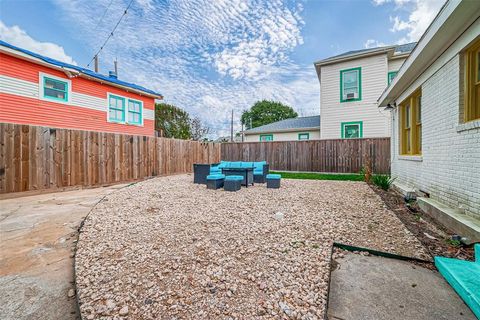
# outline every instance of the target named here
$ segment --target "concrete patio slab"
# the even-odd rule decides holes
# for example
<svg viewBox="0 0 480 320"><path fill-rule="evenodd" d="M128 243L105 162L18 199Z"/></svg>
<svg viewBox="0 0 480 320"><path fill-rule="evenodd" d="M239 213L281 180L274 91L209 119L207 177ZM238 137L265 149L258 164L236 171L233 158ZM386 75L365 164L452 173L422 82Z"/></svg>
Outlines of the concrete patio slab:
<svg viewBox="0 0 480 320"><path fill-rule="evenodd" d="M77 319L78 315L76 302L73 289L73 255L74 245L77 238L77 229L84 218L95 204L104 196L126 185L125 184L106 187L45 194L16 198L5 200L0 200L0 318L5 320L14 319Z"/></svg>
<svg viewBox="0 0 480 320"><path fill-rule="evenodd" d="M348 253L344 258L336 259L337 264L335 270L332 271L328 311L329 320L380 319L400 320L407 319L437 320L442 319L477 319L470 310L437 271L427 269L411 263L394 259Z"/></svg>

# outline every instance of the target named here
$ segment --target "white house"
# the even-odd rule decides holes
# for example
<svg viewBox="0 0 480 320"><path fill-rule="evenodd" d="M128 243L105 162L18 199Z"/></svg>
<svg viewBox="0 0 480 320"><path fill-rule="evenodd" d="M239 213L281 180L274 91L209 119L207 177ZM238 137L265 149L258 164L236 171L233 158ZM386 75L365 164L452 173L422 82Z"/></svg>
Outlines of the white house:
<svg viewBox="0 0 480 320"><path fill-rule="evenodd" d="M389 83L394 78L400 67L408 56L416 43L411 43L404 45L390 46L346 52L314 63L320 83L320 97L321 139L355 138L386 137L390 136L390 113L377 109L377 100Z"/></svg>
<svg viewBox="0 0 480 320"><path fill-rule="evenodd" d="M320 116L310 116L308 117L300 117L287 119L261 126L243 131L245 142L276 141L287 141L310 140L318 140L320 137Z"/></svg>
<svg viewBox="0 0 480 320"><path fill-rule="evenodd" d="M391 175L396 178L396 185L405 192L414 192L420 196L418 202L423 209L437 216L439 220L463 236L470 237L469 241L480 241L480 1L464 1L454 0L446 3L424 34L415 48L400 69L392 83L381 95L378 101L379 108L391 109Z"/></svg>

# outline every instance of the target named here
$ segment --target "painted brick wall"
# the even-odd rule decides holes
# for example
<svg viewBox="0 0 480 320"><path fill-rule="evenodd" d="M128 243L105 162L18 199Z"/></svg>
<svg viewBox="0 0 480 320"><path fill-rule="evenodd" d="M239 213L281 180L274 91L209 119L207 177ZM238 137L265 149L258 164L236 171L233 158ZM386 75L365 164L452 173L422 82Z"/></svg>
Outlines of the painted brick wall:
<svg viewBox="0 0 480 320"><path fill-rule="evenodd" d="M392 176L397 177L397 181L406 185L429 192L432 198L440 201L454 208L464 208L466 213L480 218L480 127L464 131L459 121L462 95L460 91L461 67L460 55L456 54L453 58L423 83L422 88L422 157L421 161L404 160L399 154L398 111L394 112L392 131L392 164L391 168Z"/></svg>

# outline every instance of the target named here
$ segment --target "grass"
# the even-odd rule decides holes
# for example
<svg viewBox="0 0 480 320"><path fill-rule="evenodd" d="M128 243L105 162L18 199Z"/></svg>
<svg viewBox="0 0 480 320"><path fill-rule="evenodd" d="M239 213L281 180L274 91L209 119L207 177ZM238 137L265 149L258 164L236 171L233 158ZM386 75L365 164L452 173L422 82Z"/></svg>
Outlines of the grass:
<svg viewBox="0 0 480 320"><path fill-rule="evenodd" d="M315 173L308 173L286 172L270 172L275 173L281 174L282 178L289 179L297 179L320 180L331 180L352 181L364 181L363 175L359 174L337 174Z"/></svg>

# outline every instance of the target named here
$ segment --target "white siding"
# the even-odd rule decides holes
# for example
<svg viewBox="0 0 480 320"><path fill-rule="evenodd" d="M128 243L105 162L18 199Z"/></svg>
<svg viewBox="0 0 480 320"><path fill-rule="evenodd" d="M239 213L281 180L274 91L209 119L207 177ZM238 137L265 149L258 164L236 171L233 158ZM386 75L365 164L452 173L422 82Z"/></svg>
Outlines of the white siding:
<svg viewBox="0 0 480 320"><path fill-rule="evenodd" d="M321 139L334 139L341 138L341 122L363 121L363 137L388 137L390 134L390 113L377 109L377 100L387 85L387 73L388 67L387 58L387 54L383 53L378 55L324 66L321 67L321 95L320 99L321 129ZM361 67L362 87L362 100L351 102L340 102L340 70L346 69L355 67Z"/></svg>
<svg viewBox="0 0 480 320"><path fill-rule="evenodd" d="M320 139L320 130L309 130L305 131L300 131L284 132L262 133L262 135L265 134L272 134L273 136L273 141L298 141L298 134L301 133L309 133L310 139L311 140L316 140ZM251 134L249 135L245 135L245 141L248 142L259 142L260 140L260 134Z"/></svg>
<svg viewBox="0 0 480 320"><path fill-rule="evenodd" d="M398 71L403 63L406 59L407 58L399 58L397 59L392 59L388 61L388 72L394 71Z"/></svg>
<svg viewBox="0 0 480 320"><path fill-rule="evenodd" d="M431 197L453 208L464 208L467 214L480 217L480 121L469 123L470 129L465 130L467 126L459 122L462 96L461 91L461 60L458 47L453 46L436 61L448 61L444 64L439 66L435 63L421 75L420 80L426 74L431 75L420 84L422 89L422 157L417 161L413 161L399 155L398 110L394 111L392 121L392 176L397 177L397 181L411 187L429 192ZM408 88L408 92L415 90L418 86L414 88ZM473 35L467 32L462 37Z"/></svg>

